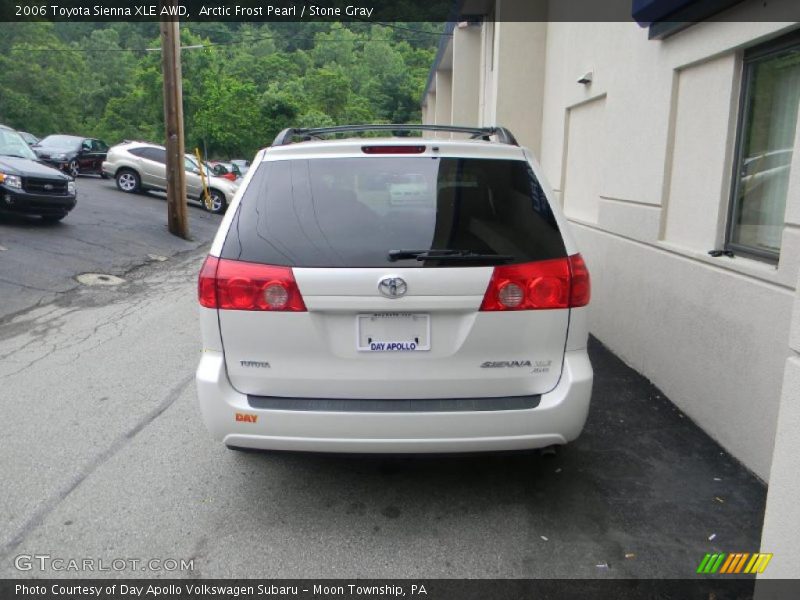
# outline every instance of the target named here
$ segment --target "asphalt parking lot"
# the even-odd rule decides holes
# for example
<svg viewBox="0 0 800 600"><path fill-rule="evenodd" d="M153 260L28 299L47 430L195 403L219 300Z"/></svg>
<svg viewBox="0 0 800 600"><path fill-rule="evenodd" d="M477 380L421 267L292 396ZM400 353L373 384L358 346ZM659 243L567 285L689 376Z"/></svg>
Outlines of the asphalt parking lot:
<svg viewBox="0 0 800 600"><path fill-rule="evenodd" d="M194 249L211 240L219 224L220 217L206 212L196 203L191 202L188 209L192 241L185 241L169 234L166 227L167 212L164 194L126 194L118 190L113 179L104 180L95 175L83 175L77 179L78 205L60 224L45 224L37 218L0 214L0 302L0 320L36 304L49 301L78 285L74 278L77 273L96 272L120 275L151 260L148 255L168 257Z"/></svg>
<svg viewBox="0 0 800 600"><path fill-rule="evenodd" d="M458 456L358 456L231 452L209 438L197 411L193 374L201 350L196 313L196 275L218 218L191 208L193 243L166 235L164 199L120 194L109 181L80 179L82 206L57 227L2 222L0 265L15 251L31 257L13 259L33 295L17 294L31 304L0 321L0 385L4 418L0 422L0 460L4 466L4 492L0 497L0 577L356 577L497 578L588 577L691 578L705 553L751 551L759 547L766 487L674 407L659 391L592 338L589 350L595 370L595 389L588 424L581 438L552 457L537 453ZM13 562L20 554L73 558L191 559L194 568L181 572L20 572ZM76 272L114 269L127 280L117 287L81 287L73 283ZM169 255L166 262L147 260L150 253Z"/></svg>

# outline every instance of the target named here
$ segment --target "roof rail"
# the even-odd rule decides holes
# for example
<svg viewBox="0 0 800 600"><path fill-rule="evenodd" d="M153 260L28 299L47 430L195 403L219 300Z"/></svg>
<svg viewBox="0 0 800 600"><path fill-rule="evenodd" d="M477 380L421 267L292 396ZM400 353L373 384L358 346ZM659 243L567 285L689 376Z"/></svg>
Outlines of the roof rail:
<svg viewBox="0 0 800 600"><path fill-rule="evenodd" d="M342 133L377 131L386 131L398 136L397 132L430 131L471 134L471 139L483 139L488 141L491 136L496 136L500 143L518 146L517 141L511 132L503 127L477 127L442 125L413 124L409 125L383 124L368 124L366 125L348 125L312 128L287 128L280 132L270 146L278 146L291 144L294 138L301 138L301 141L308 141L314 139L322 139L321 136Z"/></svg>

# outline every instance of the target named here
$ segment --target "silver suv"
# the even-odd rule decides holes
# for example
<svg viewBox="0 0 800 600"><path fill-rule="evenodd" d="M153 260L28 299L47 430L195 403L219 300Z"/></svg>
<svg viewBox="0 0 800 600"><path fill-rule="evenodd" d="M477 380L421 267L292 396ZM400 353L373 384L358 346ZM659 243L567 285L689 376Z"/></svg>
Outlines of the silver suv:
<svg viewBox="0 0 800 600"><path fill-rule="evenodd" d="M124 192L133 193L150 190L166 191L166 149L162 146L144 142L124 142L109 149L105 160L102 164L103 174L115 178L118 188ZM209 189L210 207L203 202L204 198L202 178L196 160L185 158L187 194L189 198L200 201L213 213L224 213L231 202L239 184L213 175L206 177L206 183Z"/></svg>
<svg viewBox="0 0 800 600"><path fill-rule="evenodd" d="M587 352L586 311L590 296L590 277L556 201L533 157L505 129L386 125L287 130L257 155L200 271L198 287L203 350L196 376L201 413L213 436L232 448L358 452L453 452L534 448L568 443L580 434L587 415L594 376ZM422 137L324 139L326 135L378 130L393 133L403 129L470 134L474 140Z"/></svg>

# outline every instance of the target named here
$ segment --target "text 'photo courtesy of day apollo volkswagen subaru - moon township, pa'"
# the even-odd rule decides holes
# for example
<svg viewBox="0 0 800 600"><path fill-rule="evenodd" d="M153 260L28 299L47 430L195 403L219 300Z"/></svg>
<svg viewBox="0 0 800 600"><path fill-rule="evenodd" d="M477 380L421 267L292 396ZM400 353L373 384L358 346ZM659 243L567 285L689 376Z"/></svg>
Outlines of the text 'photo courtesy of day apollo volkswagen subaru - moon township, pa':
<svg viewBox="0 0 800 600"><path fill-rule="evenodd" d="M538 448L569 443L579 435L586 420L594 375L587 353L586 311L590 296L589 272L537 163L505 128L372 125L286 130L257 155L225 217L199 275L198 288L203 351L196 375L201 415L214 437L229 447L330 452L403 453L495 451Z"/></svg>

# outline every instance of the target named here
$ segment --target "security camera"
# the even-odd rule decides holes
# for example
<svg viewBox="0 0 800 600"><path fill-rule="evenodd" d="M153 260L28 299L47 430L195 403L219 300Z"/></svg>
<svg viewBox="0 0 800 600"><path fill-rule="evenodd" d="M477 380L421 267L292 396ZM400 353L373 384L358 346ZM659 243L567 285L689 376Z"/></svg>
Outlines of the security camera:
<svg viewBox="0 0 800 600"><path fill-rule="evenodd" d="M593 74L590 70L582 76L577 80L577 83L585 85L588 85L592 83L593 78Z"/></svg>

